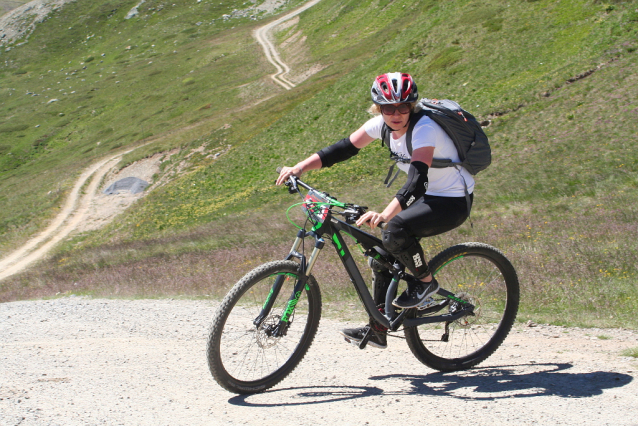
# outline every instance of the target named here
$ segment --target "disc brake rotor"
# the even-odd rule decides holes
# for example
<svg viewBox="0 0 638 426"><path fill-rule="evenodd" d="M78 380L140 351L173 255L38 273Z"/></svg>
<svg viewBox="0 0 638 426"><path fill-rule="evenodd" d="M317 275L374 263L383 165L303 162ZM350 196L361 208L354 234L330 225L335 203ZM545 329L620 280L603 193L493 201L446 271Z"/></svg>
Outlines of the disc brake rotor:
<svg viewBox="0 0 638 426"><path fill-rule="evenodd" d="M272 347L276 345L281 337L275 337L273 334L280 321L280 316L270 316L265 319L257 329L255 336L258 346L263 349L267 349Z"/></svg>

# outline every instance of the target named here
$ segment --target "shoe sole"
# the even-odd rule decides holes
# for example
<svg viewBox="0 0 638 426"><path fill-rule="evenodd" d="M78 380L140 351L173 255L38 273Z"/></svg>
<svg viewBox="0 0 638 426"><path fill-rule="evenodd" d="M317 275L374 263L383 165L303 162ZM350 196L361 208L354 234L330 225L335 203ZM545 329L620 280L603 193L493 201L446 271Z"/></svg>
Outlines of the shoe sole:
<svg viewBox="0 0 638 426"><path fill-rule="evenodd" d="M361 340L357 340L352 338L353 337L348 336L341 332L339 333L343 335L345 342L349 343L358 347L359 343L360 344ZM379 349L387 349L387 344L386 346L382 346L374 342L370 341L368 341L368 345Z"/></svg>
<svg viewBox="0 0 638 426"><path fill-rule="evenodd" d="M437 284L437 286L435 290L431 292L426 294L421 300L414 304L409 306L404 306L398 305L396 302L396 298L392 303L392 305L398 308L405 309L413 308L418 306L421 304L430 297L435 294L440 289L440 285Z"/></svg>

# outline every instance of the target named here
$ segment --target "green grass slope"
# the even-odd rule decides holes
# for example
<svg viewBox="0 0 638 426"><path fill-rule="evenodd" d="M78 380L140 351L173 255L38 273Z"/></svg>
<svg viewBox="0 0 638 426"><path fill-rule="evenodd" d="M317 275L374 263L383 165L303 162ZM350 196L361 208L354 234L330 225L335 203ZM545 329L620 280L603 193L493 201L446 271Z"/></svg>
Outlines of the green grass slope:
<svg viewBox="0 0 638 426"><path fill-rule="evenodd" d="M249 33L257 23L248 17L228 19L222 17L242 8L242 2L180 2L165 4L159 1L147 1L139 8L140 14L132 19L123 19L137 1L103 1L99 2L73 2L54 12L25 40L19 40L0 55L0 94L2 114L0 118L0 175L3 210L0 225L3 241L0 246L23 240L34 231L61 201L60 197L73 181L74 174L96 159L149 137L211 118L221 121L227 110L239 109L252 95L252 85L259 91L264 70L260 50ZM243 23L242 31L232 28Z"/></svg>
<svg viewBox="0 0 638 426"><path fill-rule="evenodd" d="M516 265L524 292L520 318L569 324L638 326L631 313L638 307L635 272L638 186L636 149L638 2L560 1L322 1L277 35L279 44L304 36L303 54L291 49L282 51L284 60L301 69L319 63L325 68L289 92L277 87L265 75L272 71L250 33L264 22L248 18L222 19L222 15L248 6L239 2L145 2L138 18L122 19L135 2L105 2L69 5L39 26L26 43L0 54L0 184L2 248L13 247L51 218L78 170L99 157L136 144L151 143L126 157L125 162L175 147L220 147L230 147L218 160L195 155L180 177L155 190L107 228L67 243L41 270L13 277L0 284L2 301L68 292L108 295L150 296L172 294L201 296L221 294L232 281L258 262L283 256L295 230L285 222L284 205L295 200L273 185L275 167L292 163L355 130L367 117L370 81L381 72L400 70L415 75L422 96L455 99L490 125L486 129L493 146L493 165L479 175L472 224L422 243L431 256L448 244L471 240L487 242L503 249ZM394 193L381 185L389 163L385 149L375 144L350 161L309 175L311 183L345 199L381 208ZM343 288L347 280L329 255L319 276L330 302L350 296Z"/></svg>

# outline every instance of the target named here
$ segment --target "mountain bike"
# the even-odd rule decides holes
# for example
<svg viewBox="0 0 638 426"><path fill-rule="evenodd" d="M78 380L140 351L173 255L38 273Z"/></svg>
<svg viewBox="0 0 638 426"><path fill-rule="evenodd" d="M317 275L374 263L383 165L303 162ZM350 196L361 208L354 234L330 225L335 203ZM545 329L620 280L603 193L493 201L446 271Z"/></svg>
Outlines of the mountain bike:
<svg viewBox="0 0 638 426"><path fill-rule="evenodd" d="M213 319L207 344L207 358L210 371L215 380L228 391L240 394L261 392L279 383L298 365L309 349L318 328L322 305L320 287L311 272L326 241L333 245L368 315L380 325L387 328L390 335L402 330L412 354L424 364L439 371L455 371L471 368L486 359L501 345L515 321L519 300L519 284L515 268L501 251L486 244L471 242L451 246L432 258L428 265L441 286L438 292L415 308L404 309L396 308L391 303L400 283L412 278L400 263L384 250L382 240L352 225L368 208L356 204L340 202L335 198L308 185L293 175L286 184L290 193L302 195L302 202L290 207L301 206L306 222L298 231L290 251L284 260L268 262L252 270L236 283L222 301ZM387 291L385 304L377 306L343 237L350 237L365 255L389 271L393 277ZM358 345L362 349L366 347L370 335L366 335ZM307 242L309 238L312 242L312 252L306 257Z"/></svg>

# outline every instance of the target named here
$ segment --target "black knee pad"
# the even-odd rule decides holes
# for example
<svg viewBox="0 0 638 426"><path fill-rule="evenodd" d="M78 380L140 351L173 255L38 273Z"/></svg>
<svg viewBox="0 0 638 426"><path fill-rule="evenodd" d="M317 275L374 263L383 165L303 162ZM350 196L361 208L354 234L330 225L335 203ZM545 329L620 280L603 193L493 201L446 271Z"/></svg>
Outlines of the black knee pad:
<svg viewBox="0 0 638 426"><path fill-rule="evenodd" d="M392 254L403 251L416 242L416 239L412 236L403 228L391 222L386 230L382 231L382 236L384 247Z"/></svg>
<svg viewBox="0 0 638 426"><path fill-rule="evenodd" d="M416 277L420 279L426 277L429 273L427 262L424 257L423 251L417 239L411 235L403 228L392 222L391 221L386 231L383 231L383 239L384 247Z"/></svg>

